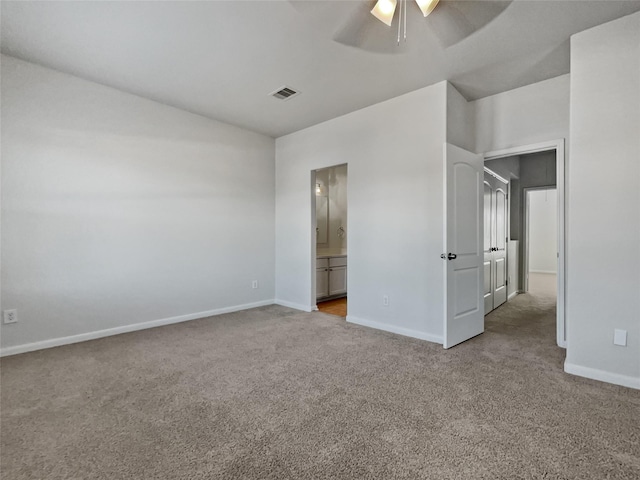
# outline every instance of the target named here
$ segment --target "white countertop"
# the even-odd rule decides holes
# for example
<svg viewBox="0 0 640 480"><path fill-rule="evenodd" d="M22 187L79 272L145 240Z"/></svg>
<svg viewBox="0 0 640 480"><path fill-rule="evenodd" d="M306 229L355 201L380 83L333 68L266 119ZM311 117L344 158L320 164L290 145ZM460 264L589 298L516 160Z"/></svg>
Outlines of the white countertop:
<svg viewBox="0 0 640 480"><path fill-rule="evenodd" d="M316 253L316 258L342 257L346 257L348 253L343 250L330 250L327 248L319 248Z"/></svg>

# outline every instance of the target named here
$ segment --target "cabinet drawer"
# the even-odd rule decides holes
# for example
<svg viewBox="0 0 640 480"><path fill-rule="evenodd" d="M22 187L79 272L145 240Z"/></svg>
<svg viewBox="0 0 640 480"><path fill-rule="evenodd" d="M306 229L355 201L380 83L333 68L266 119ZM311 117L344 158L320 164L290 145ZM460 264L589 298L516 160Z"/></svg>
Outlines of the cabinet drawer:
<svg viewBox="0 0 640 480"><path fill-rule="evenodd" d="M331 267L346 266L347 264L347 257L332 257L330 258L329 259L329 266Z"/></svg>
<svg viewBox="0 0 640 480"><path fill-rule="evenodd" d="M318 258L316 261L316 268L328 268L329 266L329 259L327 258Z"/></svg>

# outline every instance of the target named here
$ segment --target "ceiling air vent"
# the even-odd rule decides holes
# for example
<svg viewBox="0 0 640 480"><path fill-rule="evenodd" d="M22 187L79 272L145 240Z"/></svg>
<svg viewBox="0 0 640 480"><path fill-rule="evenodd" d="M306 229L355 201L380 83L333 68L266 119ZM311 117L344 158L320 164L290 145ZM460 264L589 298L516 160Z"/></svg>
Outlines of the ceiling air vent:
<svg viewBox="0 0 640 480"><path fill-rule="evenodd" d="M287 100L294 96L299 95L297 94L301 93L287 86L284 86L272 93L270 95L278 99L283 100Z"/></svg>

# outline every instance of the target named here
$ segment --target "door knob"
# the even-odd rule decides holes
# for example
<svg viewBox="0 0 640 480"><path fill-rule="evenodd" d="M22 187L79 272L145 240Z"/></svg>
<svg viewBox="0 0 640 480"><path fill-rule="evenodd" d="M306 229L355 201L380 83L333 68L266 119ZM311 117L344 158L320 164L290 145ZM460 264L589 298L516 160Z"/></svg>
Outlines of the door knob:
<svg viewBox="0 0 640 480"><path fill-rule="evenodd" d="M446 254L442 253L444 254L441 254L440 258L445 259L452 260L457 258L457 255L452 253Z"/></svg>

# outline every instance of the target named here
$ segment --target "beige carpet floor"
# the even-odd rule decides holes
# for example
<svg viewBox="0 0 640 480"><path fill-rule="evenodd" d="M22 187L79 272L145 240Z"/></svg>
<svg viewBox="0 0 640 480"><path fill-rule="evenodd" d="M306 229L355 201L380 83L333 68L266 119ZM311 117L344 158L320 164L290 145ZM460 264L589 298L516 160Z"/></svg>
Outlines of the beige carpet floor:
<svg viewBox="0 0 640 480"><path fill-rule="evenodd" d="M305 314L283 307L271 306L2 359L0 476L4 480L33 479L597 479L640 479L640 392L568 375L562 372L563 352L554 343L554 304L549 298L522 294L487 317L486 333L446 352L437 345L341 322L320 312Z"/></svg>

